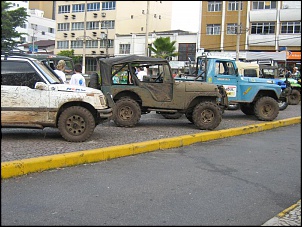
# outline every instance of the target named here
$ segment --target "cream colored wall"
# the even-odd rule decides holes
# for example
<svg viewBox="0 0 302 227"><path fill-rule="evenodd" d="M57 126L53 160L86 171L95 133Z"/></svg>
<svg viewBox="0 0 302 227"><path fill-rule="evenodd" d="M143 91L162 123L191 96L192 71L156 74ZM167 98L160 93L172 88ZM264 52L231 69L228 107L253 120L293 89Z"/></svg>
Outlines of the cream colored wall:
<svg viewBox="0 0 302 227"><path fill-rule="evenodd" d="M49 19L53 19L53 7L54 1L29 1L29 8L32 9L36 9L43 10L44 12L44 17Z"/></svg>

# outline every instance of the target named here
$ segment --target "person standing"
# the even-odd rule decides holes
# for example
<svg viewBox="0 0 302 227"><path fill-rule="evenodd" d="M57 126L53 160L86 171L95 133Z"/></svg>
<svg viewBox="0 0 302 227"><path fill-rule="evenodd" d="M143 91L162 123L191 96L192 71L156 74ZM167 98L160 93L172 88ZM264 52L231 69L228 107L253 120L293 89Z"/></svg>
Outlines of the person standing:
<svg viewBox="0 0 302 227"><path fill-rule="evenodd" d="M137 71L137 76L140 81L143 81L143 77L148 75L147 74L146 72L145 72L143 67L138 67L137 69L138 73Z"/></svg>
<svg viewBox="0 0 302 227"><path fill-rule="evenodd" d="M294 67L293 70L292 77L298 80L299 78L300 80L300 73L298 69L298 67Z"/></svg>
<svg viewBox="0 0 302 227"><path fill-rule="evenodd" d="M69 84L73 85L82 86L86 87L85 79L82 74L81 71L82 73L82 68L81 64L77 63L76 65L75 63L74 70L75 72L71 77Z"/></svg>
<svg viewBox="0 0 302 227"><path fill-rule="evenodd" d="M60 60L57 65L55 70L54 71L62 80L64 83L68 83L66 81L66 76L64 72L66 65L65 61L64 60Z"/></svg>

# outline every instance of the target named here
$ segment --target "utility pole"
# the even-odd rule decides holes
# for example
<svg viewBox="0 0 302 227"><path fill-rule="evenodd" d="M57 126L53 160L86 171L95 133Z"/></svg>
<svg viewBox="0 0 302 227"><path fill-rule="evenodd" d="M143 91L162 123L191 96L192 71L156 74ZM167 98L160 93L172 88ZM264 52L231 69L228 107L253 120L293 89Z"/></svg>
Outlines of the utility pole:
<svg viewBox="0 0 302 227"><path fill-rule="evenodd" d="M148 56L148 41L149 25L149 13L150 1L147 1L147 5L146 20L146 27L145 42L145 55Z"/></svg>
<svg viewBox="0 0 302 227"><path fill-rule="evenodd" d="M87 1L85 1L85 5L84 20L84 29L83 44L83 54L82 69L82 74L85 74L86 70L85 72L86 56L86 26L87 10Z"/></svg>
<svg viewBox="0 0 302 227"><path fill-rule="evenodd" d="M240 41L240 35L241 31L240 26L241 28L240 24L241 18L240 19L241 15L241 1L238 1L238 15L237 30L237 38L236 53L236 61L239 61L239 57Z"/></svg>

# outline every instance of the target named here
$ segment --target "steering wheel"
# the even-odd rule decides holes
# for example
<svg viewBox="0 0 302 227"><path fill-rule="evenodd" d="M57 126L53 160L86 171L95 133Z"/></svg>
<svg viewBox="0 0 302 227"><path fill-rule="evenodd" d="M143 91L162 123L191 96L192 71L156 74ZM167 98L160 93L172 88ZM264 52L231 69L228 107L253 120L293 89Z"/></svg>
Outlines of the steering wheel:
<svg viewBox="0 0 302 227"><path fill-rule="evenodd" d="M161 82L162 80L162 78L161 78L164 72L160 72L162 73L158 73L158 75L156 79L155 78L155 82Z"/></svg>

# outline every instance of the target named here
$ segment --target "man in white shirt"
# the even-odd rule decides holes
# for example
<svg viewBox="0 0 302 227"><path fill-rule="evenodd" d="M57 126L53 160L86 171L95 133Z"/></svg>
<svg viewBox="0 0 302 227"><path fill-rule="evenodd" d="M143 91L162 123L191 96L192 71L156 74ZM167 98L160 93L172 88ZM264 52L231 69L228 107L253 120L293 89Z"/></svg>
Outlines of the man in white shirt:
<svg viewBox="0 0 302 227"><path fill-rule="evenodd" d="M71 77L69 84L74 85L82 86L86 87L85 79L81 73L82 72L82 68L81 64L75 64L74 69L75 72Z"/></svg>
<svg viewBox="0 0 302 227"><path fill-rule="evenodd" d="M143 76L147 76L147 73L145 72L143 67L138 67L137 72L138 70L137 76L140 81L143 81Z"/></svg>

